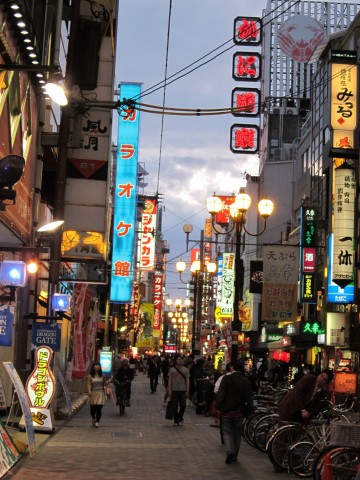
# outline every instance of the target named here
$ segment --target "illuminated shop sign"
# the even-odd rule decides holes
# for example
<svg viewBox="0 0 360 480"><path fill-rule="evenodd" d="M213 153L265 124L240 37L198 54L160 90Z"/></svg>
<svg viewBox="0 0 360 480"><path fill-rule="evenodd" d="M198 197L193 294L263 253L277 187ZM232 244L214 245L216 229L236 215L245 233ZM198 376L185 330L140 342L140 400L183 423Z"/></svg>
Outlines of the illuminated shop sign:
<svg viewBox="0 0 360 480"><path fill-rule="evenodd" d="M233 56L233 76L234 80L239 81L259 81L261 78L261 56L259 53L251 52L236 52Z"/></svg>
<svg viewBox="0 0 360 480"><path fill-rule="evenodd" d="M153 271L155 267L155 239L157 212L157 200L148 198L145 200L145 204L144 208L141 212L141 221L139 225L139 237L138 260L139 270Z"/></svg>
<svg viewBox="0 0 360 480"><path fill-rule="evenodd" d="M317 295L315 285L315 275L311 273L303 273L301 276L301 292L302 290L301 301L304 303L316 303L317 301Z"/></svg>
<svg viewBox="0 0 360 480"><path fill-rule="evenodd" d="M354 303L354 281L342 288L337 284L332 281L332 269L333 247L334 237L332 233L328 240L328 280L327 293L328 297L327 299L329 303L341 303L339 304Z"/></svg>
<svg viewBox="0 0 360 480"><path fill-rule="evenodd" d="M260 45L262 38L262 20L257 17L242 17L240 16L234 19L234 43L238 45Z"/></svg>
<svg viewBox="0 0 360 480"><path fill-rule="evenodd" d="M334 170L335 176L334 201L333 207L334 225L333 229L334 237L334 243L332 261L332 281L342 288L353 282L354 256L354 223L356 186L355 169L345 162Z"/></svg>
<svg viewBox="0 0 360 480"><path fill-rule="evenodd" d="M232 112L233 115L239 117L255 117L259 116L260 112L260 89L244 88L234 88L232 92L232 96L231 103L233 111Z"/></svg>
<svg viewBox="0 0 360 480"><path fill-rule="evenodd" d="M110 301L116 303L126 303L130 301L134 274L134 249L136 218L137 184L139 125L139 110L129 109L122 111L119 116L118 137L118 146L116 164L116 171L114 197L114 222L112 238ZM141 91L141 84L120 84L120 97L128 99L139 98Z"/></svg>
<svg viewBox="0 0 360 480"><path fill-rule="evenodd" d="M234 124L231 128L230 148L233 153L244 154L254 154L258 152L259 148L259 138L260 132L259 127L255 125L243 124Z"/></svg>
<svg viewBox="0 0 360 480"><path fill-rule="evenodd" d="M31 407L38 407L46 409L49 405L55 392L55 379L50 367L50 363L53 353L52 349L46 346L36 348L35 355L35 360L36 364L32 373L28 378L26 385L26 391Z"/></svg>
<svg viewBox="0 0 360 480"><path fill-rule="evenodd" d="M234 294L235 267L235 253L223 253L223 261L221 283L221 314L233 314Z"/></svg>

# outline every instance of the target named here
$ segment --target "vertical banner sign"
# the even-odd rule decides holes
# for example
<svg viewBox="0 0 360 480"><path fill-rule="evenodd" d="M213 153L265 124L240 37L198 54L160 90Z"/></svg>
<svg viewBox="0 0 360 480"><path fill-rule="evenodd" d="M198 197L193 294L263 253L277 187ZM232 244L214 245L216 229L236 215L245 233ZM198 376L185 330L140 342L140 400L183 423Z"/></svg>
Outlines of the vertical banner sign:
<svg viewBox="0 0 360 480"><path fill-rule="evenodd" d="M223 262L223 258L222 254L218 256L217 275L216 297L216 305L220 306L221 302L221 288L222 282Z"/></svg>
<svg viewBox="0 0 360 480"><path fill-rule="evenodd" d="M250 282L249 289L250 293L257 293L261 294L262 293L263 285L263 261L261 260L250 260Z"/></svg>
<svg viewBox="0 0 360 480"><path fill-rule="evenodd" d="M157 212L157 200L154 198L146 198L145 203L144 210L141 211L141 222L139 226L139 243L137 259L138 259L139 270L152 271L155 267L155 240Z"/></svg>
<svg viewBox="0 0 360 480"><path fill-rule="evenodd" d="M130 301L134 274L134 252L136 209L138 157L139 129L139 110L129 108L121 111L119 118L118 137L118 150L117 154L114 196L114 222L112 238L112 250L110 297L110 301L114 303L126 303ZM141 92L141 84L120 84L120 99L126 99L138 98Z"/></svg>
<svg viewBox="0 0 360 480"><path fill-rule="evenodd" d="M223 253L222 279L221 286L221 314L233 314L234 298L235 267L235 253Z"/></svg>
<svg viewBox="0 0 360 480"><path fill-rule="evenodd" d="M140 329L136 345L139 348L153 349L154 345L153 325L154 321L154 304L150 303L142 302L140 309L140 314L141 318Z"/></svg>
<svg viewBox="0 0 360 480"><path fill-rule="evenodd" d="M335 177L334 206L333 210L334 214L334 240L332 281L343 288L353 282L354 254L354 223L356 182L355 175L355 169L345 162L334 170Z"/></svg>
<svg viewBox="0 0 360 480"><path fill-rule="evenodd" d="M205 221L205 228L204 237L207 239L212 239L213 228L212 227L212 222L211 218L207 218Z"/></svg>
<svg viewBox="0 0 360 480"><path fill-rule="evenodd" d="M286 320L295 321L297 317L297 297L299 270L299 251L298 247L283 245L263 246L264 260L264 274L263 297L262 321L277 322Z"/></svg>
<svg viewBox="0 0 360 480"><path fill-rule="evenodd" d="M301 301L304 303L316 303L317 299L316 292L315 276L316 270L316 257L317 235L317 209L311 206L303 206L301 209L300 230L301 240L300 252L301 264Z"/></svg>
<svg viewBox="0 0 360 480"><path fill-rule="evenodd" d="M160 337L161 325L161 318L163 298L163 275L161 271L156 271L154 277L154 293L153 297L154 309L154 316L153 333L154 337Z"/></svg>
<svg viewBox="0 0 360 480"><path fill-rule="evenodd" d="M257 82L261 80L261 68L262 58L260 52L246 50L241 52L239 51L233 55L233 60L232 73L233 79L239 82ZM233 153L242 154L251 153L253 154L258 152L260 138L259 125L251 124L236 124L231 127L230 138L230 149ZM232 97L231 102L233 115L237 116L253 118L258 118L260 114L260 90L246 87L244 88L235 88L232 92ZM260 18L248 17L237 17L234 21L234 28L233 39L235 44L240 46L251 47L260 45L262 40L262 22Z"/></svg>
<svg viewBox="0 0 360 480"><path fill-rule="evenodd" d="M83 378L86 374L86 366L85 355L87 332L87 320L92 293L85 283L74 284L73 297L73 326L74 330L73 337L73 354L72 377L77 378Z"/></svg>
<svg viewBox="0 0 360 480"><path fill-rule="evenodd" d="M332 281L332 264L333 252L334 236L335 235L331 234L328 239L328 283L327 288L328 300L327 298L328 303L338 303L345 304L354 302L355 294L354 282L351 283L342 288L338 285Z"/></svg>
<svg viewBox="0 0 360 480"><path fill-rule="evenodd" d="M0 346L12 346L12 335L14 319L15 312L15 308L11 305L0 305Z"/></svg>

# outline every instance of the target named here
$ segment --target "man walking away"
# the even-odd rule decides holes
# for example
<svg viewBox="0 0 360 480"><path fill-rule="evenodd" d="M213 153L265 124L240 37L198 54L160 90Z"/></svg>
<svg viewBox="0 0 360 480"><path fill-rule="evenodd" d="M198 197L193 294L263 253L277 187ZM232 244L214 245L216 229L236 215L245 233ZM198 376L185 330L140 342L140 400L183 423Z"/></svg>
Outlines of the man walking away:
<svg viewBox="0 0 360 480"><path fill-rule="evenodd" d="M224 376L221 382L216 398L217 407L220 412L224 442L226 449L226 458L225 463L230 464L236 462L240 446L242 433L243 418L251 414L253 410L253 402L252 387L250 382L241 372L243 368L241 362L235 361L232 367L232 373Z"/></svg>
<svg viewBox="0 0 360 480"><path fill-rule="evenodd" d="M186 400L189 396L189 371L186 367L182 365L182 359L180 355L178 355L175 360L175 365L170 369L169 374L169 382L168 386L169 390L169 395L173 404L174 420L174 424L178 426L183 423L183 418L186 407Z"/></svg>
<svg viewBox="0 0 360 480"><path fill-rule="evenodd" d="M155 359L155 356L151 357L149 355L148 360L148 376L150 379L150 383L151 393L155 393L157 388L158 382L158 368L157 363Z"/></svg>

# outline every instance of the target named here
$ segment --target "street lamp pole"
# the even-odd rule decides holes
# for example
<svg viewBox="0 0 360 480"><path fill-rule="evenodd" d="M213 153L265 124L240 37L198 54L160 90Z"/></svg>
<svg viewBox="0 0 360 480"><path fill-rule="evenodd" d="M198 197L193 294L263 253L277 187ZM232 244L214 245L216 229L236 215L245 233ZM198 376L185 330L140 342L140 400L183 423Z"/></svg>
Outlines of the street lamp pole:
<svg viewBox="0 0 360 480"><path fill-rule="evenodd" d="M233 338L231 356L231 360L234 361L237 359L238 351L238 345L237 338L238 334L242 329L242 324L239 317L239 304L242 299L243 293L244 277L244 273L243 260L241 257L241 244L242 224L243 223L239 222L235 224L236 231L235 232L235 267L234 290L233 318L232 324Z"/></svg>
<svg viewBox="0 0 360 480"><path fill-rule="evenodd" d="M258 203L258 209L260 214L264 219L264 228L259 232L255 233L251 233L245 228L246 217L246 213L250 206L251 202L251 197L242 191L235 197L235 201L229 206L230 216L233 223L231 230L224 232L217 230L215 223L216 215L224 209L222 200L214 194L213 196L208 199L206 203L208 211L212 216L212 225L214 229L218 234L227 233L231 233L235 229L235 254L234 297L232 321L231 324L233 336L231 354L231 361L234 362L238 359L238 334L242 329L242 324L239 317L239 304L242 299L244 283L244 272L243 261L241 257L241 236L243 231L251 236L259 236L265 231L267 218L272 214L274 206L273 202L266 198L262 200Z"/></svg>

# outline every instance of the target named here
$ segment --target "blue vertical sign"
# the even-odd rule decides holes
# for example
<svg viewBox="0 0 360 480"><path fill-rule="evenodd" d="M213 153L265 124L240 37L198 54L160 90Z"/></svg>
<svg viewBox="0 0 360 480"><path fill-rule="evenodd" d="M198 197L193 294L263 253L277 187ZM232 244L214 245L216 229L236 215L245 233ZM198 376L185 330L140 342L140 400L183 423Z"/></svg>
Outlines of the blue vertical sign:
<svg viewBox="0 0 360 480"><path fill-rule="evenodd" d="M112 239L112 261L111 272L110 301L114 303L126 303L130 301L131 297L134 273L134 252L136 213L137 183L139 128L139 110L123 107L119 116L118 133L118 142L114 196L114 219ZM141 92L141 84L120 84L120 100L138 99Z"/></svg>
<svg viewBox="0 0 360 480"><path fill-rule="evenodd" d="M14 319L14 307L7 305L1 305L0 308L0 346L12 346L12 335Z"/></svg>
<svg viewBox="0 0 360 480"><path fill-rule="evenodd" d="M328 287L327 291L328 295L328 303L338 303L345 304L354 302L355 292L354 281L350 284L342 288L338 285L332 281L333 261L334 235L330 233L328 240Z"/></svg>

